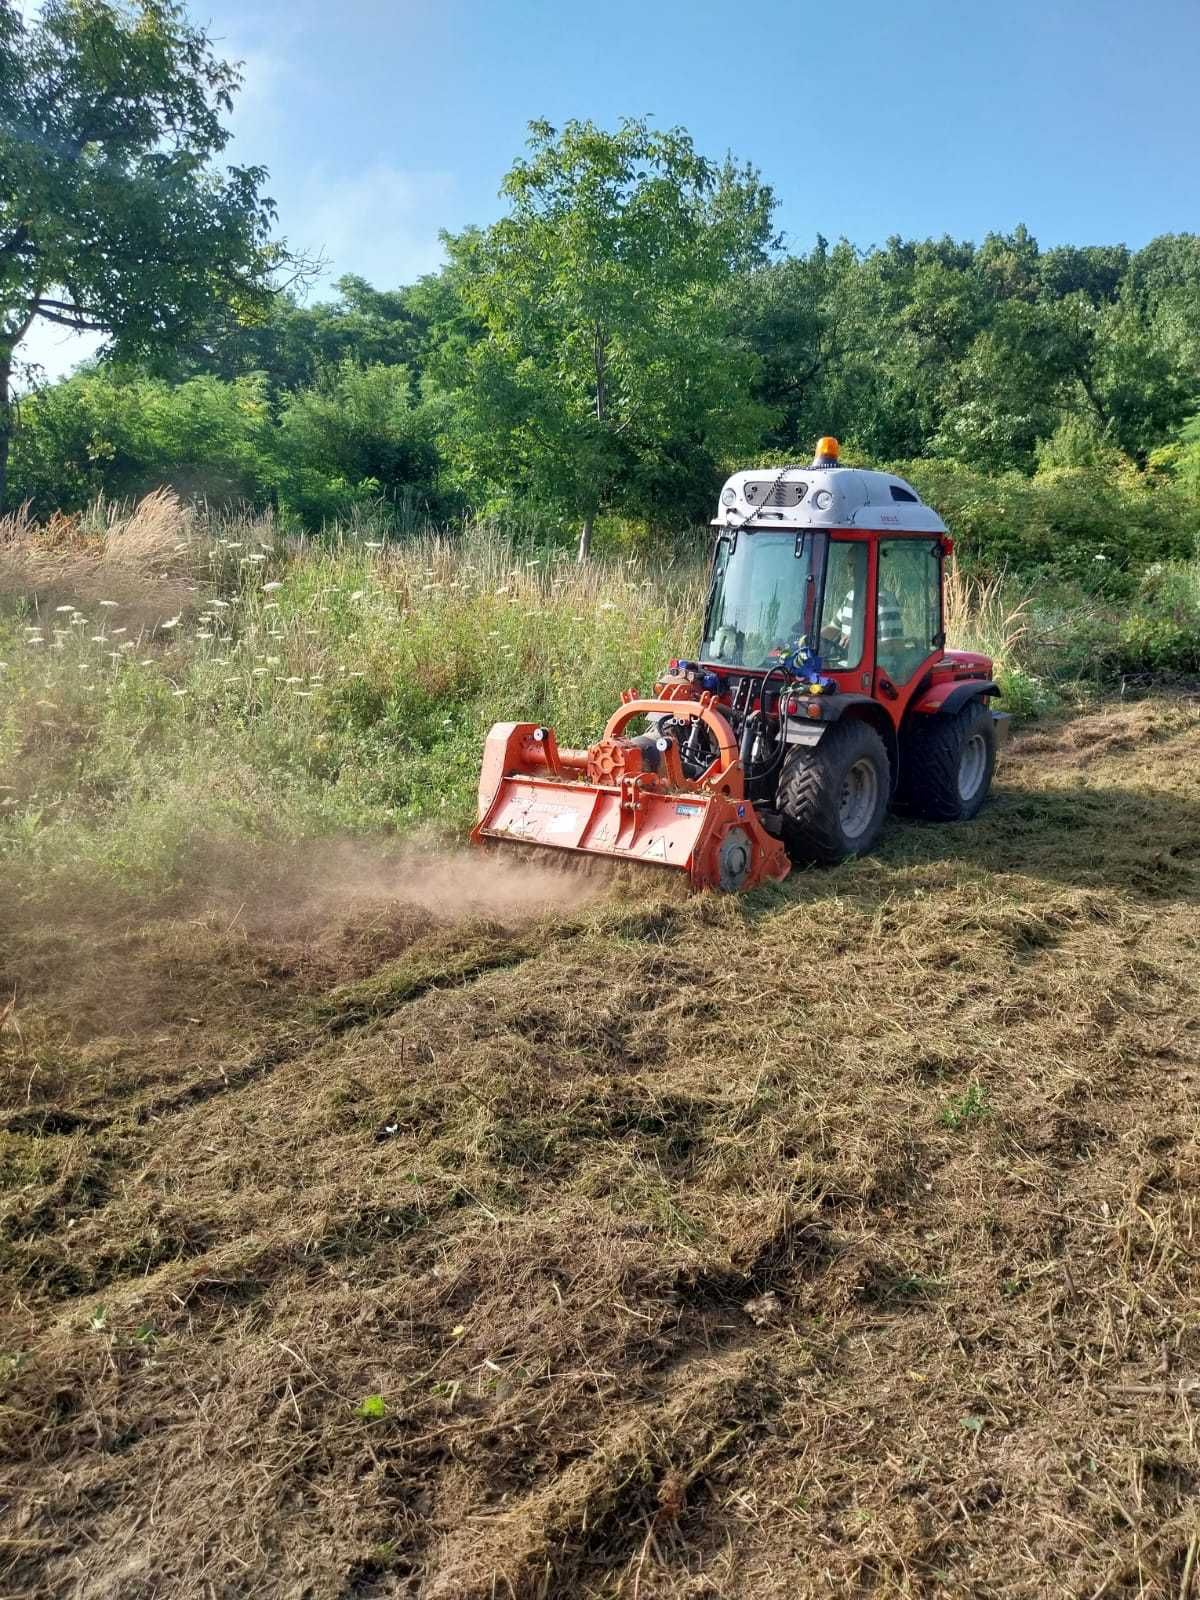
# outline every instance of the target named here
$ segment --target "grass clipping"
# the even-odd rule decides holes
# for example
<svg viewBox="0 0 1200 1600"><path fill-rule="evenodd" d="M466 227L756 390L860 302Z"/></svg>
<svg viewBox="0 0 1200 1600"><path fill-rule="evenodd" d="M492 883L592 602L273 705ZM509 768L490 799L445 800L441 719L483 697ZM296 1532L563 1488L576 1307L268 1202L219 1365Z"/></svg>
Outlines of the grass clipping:
<svg viewBox="0 0 1200 1600"><path fill-rule="evenodd" d="M337 862L274 859L209 876L163 900L39 908L0 923L4 1128L0 1451L9 1465L0 1528L3 1593L51 1596L491 1596L780 1597L843 1595L1181 1597L1197 1593L1200 1404L1197 912L1197 706L1161 700L1106 711L1018 740L985 814L962 829L894 822L877 857L741 899L667 897L647 878L584 904L572 879L550 904L422 892L414 865L363 900L360 855L339 898Z"/></svg>

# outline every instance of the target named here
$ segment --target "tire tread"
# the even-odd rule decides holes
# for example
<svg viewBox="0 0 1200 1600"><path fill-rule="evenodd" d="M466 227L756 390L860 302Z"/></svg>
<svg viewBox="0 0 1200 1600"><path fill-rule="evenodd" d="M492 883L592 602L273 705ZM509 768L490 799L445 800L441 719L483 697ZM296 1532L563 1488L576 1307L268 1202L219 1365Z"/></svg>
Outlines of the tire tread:
<svg viewBox="0 0 1200 1600"><path fill-rule="evenodd" d="M868 849L874 844L886 815L890 781L890 763L881 737L867 722L857 719L835 723L814 748L799 748L786 763L777 791L777 807L783 820L783 840L793 860L831 865ZM876 824L854 848L848 848L836 814L840 788L835 790L835 777L840 774L848 749L861 744L862 752L873 754L879 767L881 804Z"/></svg>
<svg viewBox="0 0 1200 1600"><path fill-rule="evenodd" d="M906 809L930 820L949 822L969 819L979 811L989 791L995 756L995 739L990 710L983 698L977 698L951 716L935 714L926 718L927 726L914 728L909 732L901 770L900 799ZM986 725L989 750L989 769L974 801L964 804L958 792L958 775L964 745L976 730L982 731Z"/></svg>

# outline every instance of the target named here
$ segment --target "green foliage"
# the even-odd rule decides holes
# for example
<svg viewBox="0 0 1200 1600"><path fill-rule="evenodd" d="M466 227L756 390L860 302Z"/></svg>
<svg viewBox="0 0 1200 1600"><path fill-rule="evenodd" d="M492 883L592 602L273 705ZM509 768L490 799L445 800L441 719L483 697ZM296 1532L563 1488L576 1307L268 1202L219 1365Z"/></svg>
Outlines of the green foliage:
<svg viewBox="0 0 1200 1600"><path fill-rule="evenodd" d="M914 460L894 465L938 510L954 533L957 553L969 572L991 575L1010 571L1025 574L1051 574L1075 580L1088 590L1115 595L1131 595L1143 570L1152 562L1186 558L1195 551L1200 512L1196 502L1182 490L1109 457L1092 466L1050 468L1028 478L1014 471L992 476L948 461Z"/></svg>
<svg viewBox="0 0 1200 1600"><path fill-rule="evenodd" d="M607 509L684 520L702 513L723 455L751 447L762 427L749 393L753 365L730 338L721 293L739 268L761 258L769 243L773 198L752 171L716 167L698 155L684 131L653 132L645 121L626 120L614 134L574 121L558 132L545 123L532 124L531 159L517 162L503 184L512 211L491 228L446 239L464 302L485 331L463 354L455 392L454 448L466 481L481 500L523 496L587 523Z"/></svg>
<svg viewBox="0 0 1200 1600"><path fill-rule="evenodd" d="M401 365L418 374L435 337L439 301L424 285L440 279L426 280L408 289L381 292L356 275L344 275L335 282L335 298L305 306L286 293L277 294L251 318L239 318L235 308L217 304L205 324L186 337L148 354L141 363L145 370L175 382L203 374L228 380L261 373L273 399L317 382L320 376L351 360L360 365Z"/></svg>
<svg viewBox="0 0 1200 1600"><path fill-rule="evenodd" d="M36 513L45 515L56 509L77 510L101 494L118 499L136 496L165 483L213 501L232 499L263 500L269 476L271 424L262 380L250 377L226 384L212 377L196 377L175 387L160 379L132 376L122 379L104 369L75 377L31 396L23 405L23 425L14 443L10 480L17 501L30 500Z"/></svg>
<svg viewBox="0 0 1200 1600"><path fill-rule="evenodd" d="M992 1111L985 1089L977 1082L972 1082L962 1096L948 1103L939 1114L939 1120L946 1128L956 1131L970 1124L984 1121L991 1117Z"/></svg>
<svg viewBox="0 0 1200 1600"><path fill-rule="evenodd" d="M382 498L428 511L446 509L436 499L439 464L436 437L443 408L437 401L418 402L406 367L379 364L363 369L348 359L314 385L286 397L272 445L274 460L267 470L278 491L281 510L295 512L305 526L314 527L346 516L355 506Z"/></svg>
<svg viewBox="0 0 1200 1600"><path fill-rule="evenodd" d="M360 1420L369 1421L379 1421L385 1419L388 1414L388 1408L386 1398L381 1394L372 1394L363 1398L355 1409L354 1413Z"/></svg>
<svg viewBox="0 0 1200 1600"><path fill-rule="evenodd" d="M779 419L771 437L783 448L805 446L819 433L833 431L876 458L941 456L993 473L1033 468L1041 446L1074 418L1124 452L1143 460L1195 403L1200 372L1200 327L1187 292L1198 272L1192 237L1156 242L1133 257L1122 246L1043 251L1024 228L1010 235L989 235L980 246L950 240L889 240L883 249L859 254L844 241L831 250L823 239L809 255L793 257L742 277L735 288L740 329L761 360L755 393Z"/></svg>
<svg viewBox="0 0 1200 1600"><path fill-rule="evenodd" d="M12 418L8 387L14 348L37 317L68 327L111 333L117 348L128 353L172 346L219 304L233 305L242 317L254 317L266 301L272 272L287 258L283 246L271 239L274 204L262 194L263 168L232 166L220 174L211 165L230 139L222 120L240 83L237 67L213 55L207 33L192 26L175 0L47 0L29 24L5 5L0 51L5 113L0 125L0 208L7 220L0 248L0 501Z"/></svg>
<svg viewBox="0 0 1200 1600"><path fill-rule="evenodd" d="M0 288L22 317L33 308L29 261L41 261L37 313L113 329L114 349L95 371L27 401L13 487L40 512L139 493L161 482L222 502L245 499L311 531L354 516L399 531L468 514L520 519L547 544L561 544L580 528L601 547L648 550L709 516L724 472L749 460L805 460L817 435L833 431L862 463L898 461L951 522L969 572L1056 575L1109 595L1129 595L1146 565L1192 554L1200 497L1200 438L1183 421L1200 404L1200 236L1163 236L1136 253L1119 246L1041 248L1025 227L971 241L893 238L870 252L820 239L809 253L781 257L772 231L773 195L751 168L706 160L681 128L659 133L648 122L532 124L529 152L505 177L506 216L447 238L448 264L411 286L381 290L349 274L317 305L265 292L273 260L260 169L209 170L228 137L219 119L239 81L171 0L50 0L39 23L0 29L0 78L17 85L21 116L4 134L16 213L92 204L101 169L116 186L95 256L71 280L79 306L44 287L66 268L48 212L38 241L0 243ZM72 168L30 155L38 139L77 140L86 134ZM71 92L40 111L59 56L70 65ZM163 173L143 216L134 200Z"/></svg>
<svg viewBox="0 0 1200 1600"><path fill-rule="evenodd" d="M437 433L445 406L436 399L420 400L404 367L379 365L363 369L346 360L309 387L284 395L277 411L271 405L264 375L253 374L226 382L206 375L177 383L102 367L31 396L23 405L24 425L15 442L11 469L14 494L43 516L57 509L79 510L100 494L117 499L134 498L163 483L212 503L276 504L285 518L315 528L377 502L421 517L442 516L456 509L452 495L440 489Z"/></svg>
<svg viewBox="0 0 1200 1600"><path fill-rule="evenodd" d="M1200 672L1200 562L1154 563L1143 576L1134 608L1121 620L1117 641L1119 667L1124 673L1195 674Z"/></svg>

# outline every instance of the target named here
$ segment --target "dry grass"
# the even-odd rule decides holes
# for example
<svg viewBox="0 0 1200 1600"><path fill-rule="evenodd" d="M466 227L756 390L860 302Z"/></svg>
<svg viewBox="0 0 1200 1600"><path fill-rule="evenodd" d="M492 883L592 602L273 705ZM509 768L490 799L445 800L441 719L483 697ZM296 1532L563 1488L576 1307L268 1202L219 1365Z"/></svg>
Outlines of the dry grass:
<svg viewBox="0 0 1200 1600"><path fill-rule="evenodd" d="M1200 1506L1200 1182L1196 704L1164 700L1106 710L1019 740L985 815L961 830L896 823L879 857L742 900L678 897L639 877L592 904L525 905L478 903L478 885L430 888L420 863L343 897L328 860L215 861L182 895L153 907L122 899L0 919L0 998L17 997L0 1037L4 1247L2 1592L33 1597L601 1597L648 1600L848 1595L1195 1600Z"/></svg>

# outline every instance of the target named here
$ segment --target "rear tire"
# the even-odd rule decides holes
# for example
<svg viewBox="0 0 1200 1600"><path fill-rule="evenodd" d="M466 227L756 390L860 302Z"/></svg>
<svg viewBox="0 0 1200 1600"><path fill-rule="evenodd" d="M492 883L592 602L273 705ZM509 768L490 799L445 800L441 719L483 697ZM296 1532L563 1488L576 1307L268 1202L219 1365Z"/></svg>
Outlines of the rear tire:
<svg viewBox="0 0 1200 1600"><path fill-rule="evenodd" d="M995 726L988 703L980 696L952 715L936 714L916 716L902 747L901 798L905 809L930 820L948 822L970 820L981 810L990 790L996 756Z"/></svg>
<svg viewBox="0 0 1200 1600"><path fill-rule="evenodd" d="M852 718L829 725L817 746L799 748L789 757L779 782L776 804L781 818L781 836L793 862L831 865L866 852L875 844L886 816L891 792L891 770L887 750L875 729L862 719Z"/></svg>

